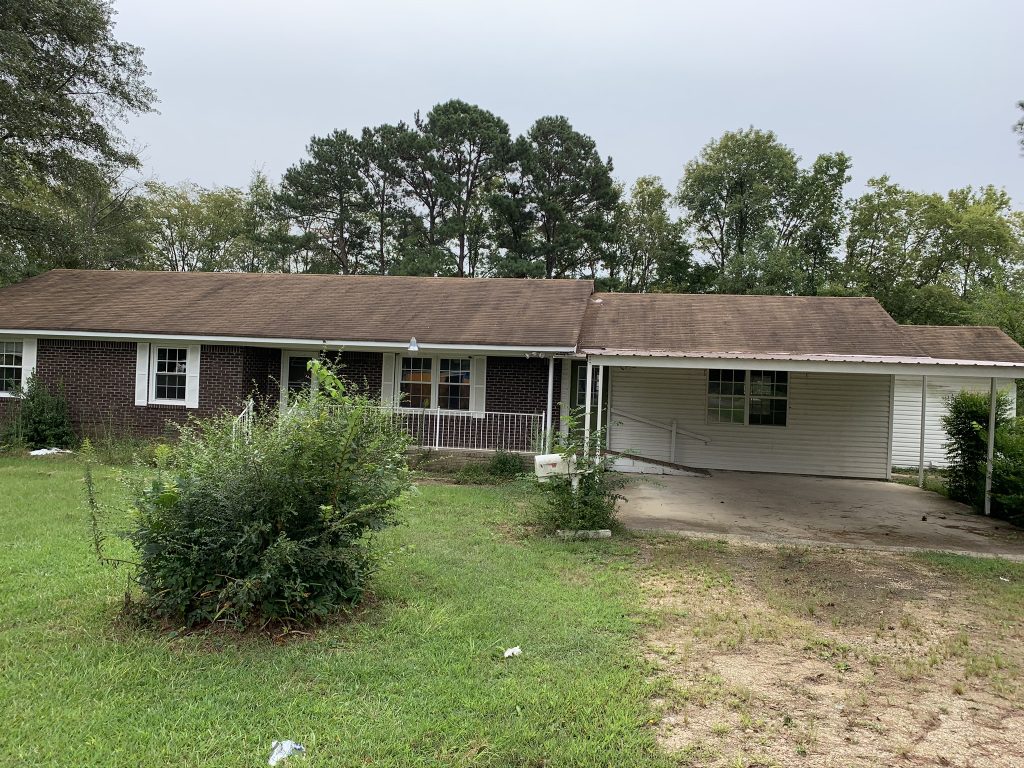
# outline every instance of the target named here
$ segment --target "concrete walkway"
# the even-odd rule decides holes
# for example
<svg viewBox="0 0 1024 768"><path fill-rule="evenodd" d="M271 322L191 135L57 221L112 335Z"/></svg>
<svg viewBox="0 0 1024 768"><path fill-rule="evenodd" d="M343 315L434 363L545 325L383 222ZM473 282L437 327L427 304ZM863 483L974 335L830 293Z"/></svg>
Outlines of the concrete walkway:
<svg viewBox="0 0 1024 768"><path fill-rule="evenodd" d="M688 476L638 476L622 493L628 499L620 505L620 517L628 528L753 543L843 547L899 551L937 550L967 554L995 556L1024 561L1024 532L1004 522L976 515L967 507L928 491L889 482L716 471L710 477Z"/></svg>

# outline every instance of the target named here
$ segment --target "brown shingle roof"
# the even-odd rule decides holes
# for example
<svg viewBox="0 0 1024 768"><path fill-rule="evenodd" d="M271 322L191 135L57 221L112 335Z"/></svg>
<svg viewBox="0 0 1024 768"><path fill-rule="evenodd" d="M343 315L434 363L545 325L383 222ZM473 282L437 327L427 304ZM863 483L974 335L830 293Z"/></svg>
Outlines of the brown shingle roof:
<svg viewBox="0 0 1024 768"><path fill-rule="evenodd" d="M606 350L685 354L743 354L894 356L918 357L917 348L875 299L867 298L763 296L698 294L594 294L590 301L581 336L581 349L589 351Z"/></svg>
<svg viewBox="0 0 1024 768"><path fill-rule="evenodd" d="M414 336L421 343L574 348L592 285L592 281L354 276L289 274L196 273L55 270L0 290L0 329L265 338L272 339L405 342Z"/></svg>
<svg viewBox="0 0 1024 768"><path fill-rule="evenodd" d="M920 353L932 358L954 360L977 360L1024 363L1024 350L999 328L984 326L901 326L901 332L919 349Z"/></svg>

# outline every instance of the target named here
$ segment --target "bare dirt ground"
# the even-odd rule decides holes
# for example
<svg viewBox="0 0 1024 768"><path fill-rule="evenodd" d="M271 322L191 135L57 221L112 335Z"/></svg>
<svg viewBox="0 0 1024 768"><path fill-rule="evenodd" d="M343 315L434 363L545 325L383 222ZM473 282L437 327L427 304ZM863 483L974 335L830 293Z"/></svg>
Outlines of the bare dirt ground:
<svg viewBox="0 0 1024 768"><path fill-rule="evenodd" d="M950 555L912 555L749 546L704 541L647 538L642 546L646 599L660 620L647 639L648 655L664 684L658 735L661 742L683 765L732 768L762 766L921 766L1024 767L1024 565Z"/></svg>

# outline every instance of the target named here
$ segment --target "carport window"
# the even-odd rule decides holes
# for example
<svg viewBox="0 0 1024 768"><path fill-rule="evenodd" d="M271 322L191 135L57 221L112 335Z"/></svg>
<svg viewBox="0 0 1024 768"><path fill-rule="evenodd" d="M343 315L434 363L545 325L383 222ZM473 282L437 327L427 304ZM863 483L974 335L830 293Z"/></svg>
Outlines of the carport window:
<svg viewBox="0 0 1024 768"><path fill-rule="evenodd" d="M788 405L788 373L783 371L750 371L722 369L724 370L708 370L707 406L707 423L730 423L760 426L786 426Z"/></svg>

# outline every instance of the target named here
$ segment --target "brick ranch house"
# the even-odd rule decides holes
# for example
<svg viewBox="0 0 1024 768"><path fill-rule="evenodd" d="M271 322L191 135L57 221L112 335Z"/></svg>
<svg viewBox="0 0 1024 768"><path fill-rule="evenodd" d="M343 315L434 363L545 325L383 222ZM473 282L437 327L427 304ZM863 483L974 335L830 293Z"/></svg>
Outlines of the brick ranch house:
<svg viewBox="0 0 1024 768"><path fill-rule="evenodd" d="M1009 389L1024 364L1024 350L995 328L920 328L900 326L871 298L597 294L591 281L55 270L0 290L0 420L11 416L17 388L32 373L51 388L63 388L77 431L159 435L190 417L241 411L250 396L270 406L286 402L289 393L308 384L307 360L324 353L339 360L349 381L400 414L419 445L456 449L540 450L553 430L563 428L565 407L585 406L585 429L607 429L607 446L624 470L670 472L689 467L877 478L889 478L895 457L934 459L934 444L941 444L941 393L966 386Z"/></svg>

